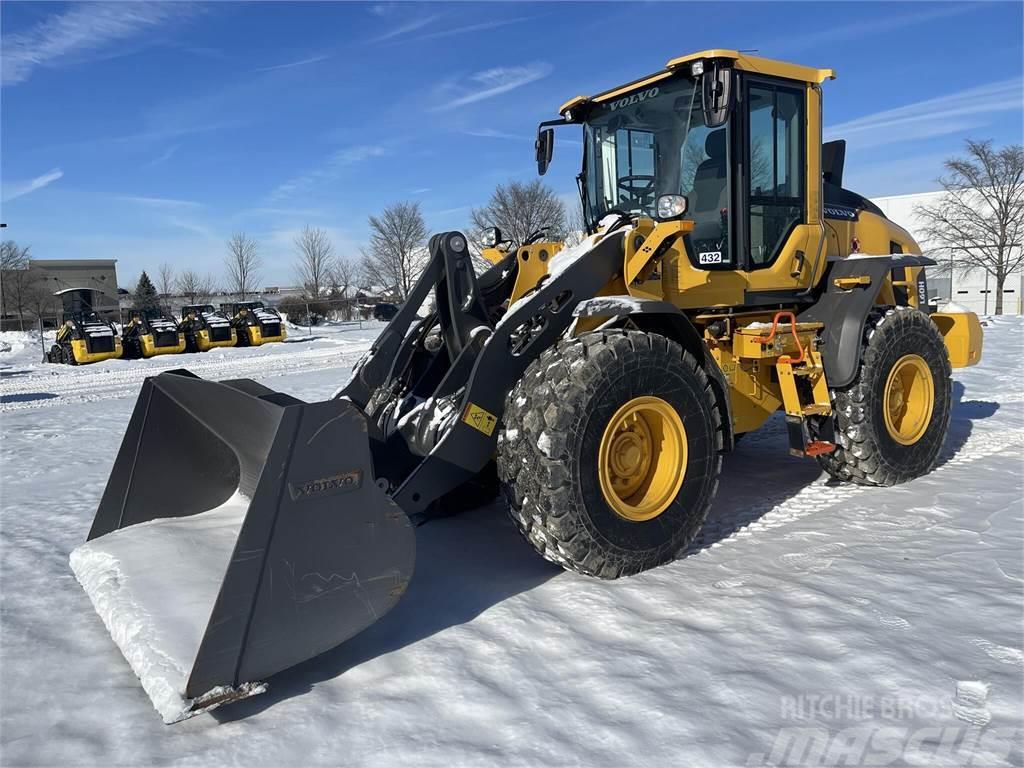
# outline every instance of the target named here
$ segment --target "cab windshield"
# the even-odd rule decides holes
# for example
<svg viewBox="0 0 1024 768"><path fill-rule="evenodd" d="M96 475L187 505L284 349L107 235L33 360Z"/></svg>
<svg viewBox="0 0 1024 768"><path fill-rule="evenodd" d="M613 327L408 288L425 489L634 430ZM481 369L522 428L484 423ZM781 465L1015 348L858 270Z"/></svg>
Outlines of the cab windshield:
<svg viewBox="0 0 1024 768"><path fill-rule="evenodd" d="M701 237L712 247L724 247L728 201L728 145L725 127L710 129L705 125L700 95L693 80L683 77L676 77L592 107L585 124L585 145L584 186L587 214L591 228L610 211L617 210L628 214L654 216L658 197L665 194L684 195L688 198L688 218L697 222Z"/></svg>

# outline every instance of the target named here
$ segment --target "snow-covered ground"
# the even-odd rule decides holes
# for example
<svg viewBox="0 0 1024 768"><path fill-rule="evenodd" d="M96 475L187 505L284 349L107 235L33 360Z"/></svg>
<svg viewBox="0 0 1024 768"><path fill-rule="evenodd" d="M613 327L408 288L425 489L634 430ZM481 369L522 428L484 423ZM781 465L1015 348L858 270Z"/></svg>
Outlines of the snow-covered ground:
<svg viewBox="0 0 1024 768"><path fill-rule="evenodd" d="M268 693L165 727L68 567L68 555L86 536L143 375L181 365L210 378L252 376L306 400L324 399L341 383L375 331L350 331L256 349L53 370L25 351L0 352L2 431L0 762L4 765L570 765L1022 765L1024 584L1024 321L1002 317L989 323L982 365L954 373L956 401L948 440L935 473L895 489L870 489L826 483L812 461L790 458L779 420L745 439L726 461L721 489L708 522L687 558L631 579L606 584L569 574L537 558L496 504L463 515L435 520L418 529L418 570L402 603L379 623L335 650L269 679Z"/></svg>

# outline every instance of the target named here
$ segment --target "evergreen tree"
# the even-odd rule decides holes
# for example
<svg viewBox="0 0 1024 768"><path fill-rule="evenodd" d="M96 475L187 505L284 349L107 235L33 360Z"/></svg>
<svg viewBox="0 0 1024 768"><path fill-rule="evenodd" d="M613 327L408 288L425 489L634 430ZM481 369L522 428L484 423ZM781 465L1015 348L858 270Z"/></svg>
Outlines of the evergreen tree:
<svg viewBox="0 0 1024 768"><path fill-rule="evenodd" d="M141 274L133 295L133 305L135 309L144 310L159 308L159 298L156 289L151 280L144 270Z"/></svg>

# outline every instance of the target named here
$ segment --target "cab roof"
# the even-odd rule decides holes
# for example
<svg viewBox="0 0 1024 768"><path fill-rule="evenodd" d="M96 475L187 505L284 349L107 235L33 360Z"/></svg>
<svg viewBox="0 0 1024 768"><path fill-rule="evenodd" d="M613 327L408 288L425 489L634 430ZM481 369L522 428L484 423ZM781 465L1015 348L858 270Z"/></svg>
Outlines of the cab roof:
<svg viewBox="0 0 1024 768"><path fill-rule="evenodd" d="M820 84L826 80L835 78L834 70L808 67L746 54L737 50L725 49L709 49L668 60L664 70L593 96L577 96L563 104L558 111L563 115L574 107L590 102L604 102L641 87L661 81L685 70L686 65L698 60L707 59L729 59L735 68L744 71L809 83Z"/></svg>

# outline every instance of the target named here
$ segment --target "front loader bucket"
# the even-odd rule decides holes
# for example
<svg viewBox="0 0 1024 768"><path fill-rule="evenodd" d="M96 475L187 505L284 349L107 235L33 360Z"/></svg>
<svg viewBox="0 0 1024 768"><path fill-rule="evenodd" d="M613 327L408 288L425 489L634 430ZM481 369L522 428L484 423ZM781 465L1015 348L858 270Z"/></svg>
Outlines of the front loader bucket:
<svg viewBox="0 0 1024 768"><path fill-rule="evenodd" d="M401 598L414 568L414 536L408 518L376 484L366 419L359 409L344 399L308 404L245 380L210 383L181 370L146 379L86 543L71 553L71 567L165 722L171 723L236 699L262 692L266 677L334 647L382 617Z"/></svg>

